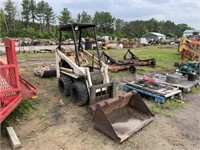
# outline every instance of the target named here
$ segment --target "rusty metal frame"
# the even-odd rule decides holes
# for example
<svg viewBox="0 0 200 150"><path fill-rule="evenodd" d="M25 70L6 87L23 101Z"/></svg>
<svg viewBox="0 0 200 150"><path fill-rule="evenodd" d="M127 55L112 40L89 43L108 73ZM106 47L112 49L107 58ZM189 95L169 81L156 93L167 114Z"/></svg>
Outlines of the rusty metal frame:
<svg viewBox="0 0 200 150"><path fill-rule="evenodd" d="M90 105L90 109L92 110L93 114L93 118L92 120L95 125L95 129L96 128L116 141L120 143L127 139L129 137L134 134L141 129L151 122L154 118L154 115L149 109L140 96L141 95L138 95L136 91L130 91L132 92L128 92L121 96L101 101L92 105ZM138 124L130 123L129 122L129 118L128 120L124 118L125 124L119 128L117 129L116 127L109 116L117 110L122 109L120 108L125 108L126 106L130 108L130 109L134 111L138 111L141 114L146 116L144 120L144 118L140 118L140 123ZM132 118L138 117L133 115ZM127 127L127 123L129 123L129 125ZM124 122L120 122L118 123L122 123ZM130 112L127 110L126 110L126 111Z"/></svg>
<svg viewBox="0 0 200 150"><path fill-rule="evenodd" d="M104 62L109 65L108 69L113 72L115 72L128 69L132 66L150 66L154 68L156 64L156 62L155 58L149 59L144 60L140 59L128 49L124 56L124 60L119 60L118 62L113 58L111 57L103 51L100 57L102 59L104 59ZM128 53L131 57L129 58L127 58ZM133 73L135 73L134 71Z"/></svg>

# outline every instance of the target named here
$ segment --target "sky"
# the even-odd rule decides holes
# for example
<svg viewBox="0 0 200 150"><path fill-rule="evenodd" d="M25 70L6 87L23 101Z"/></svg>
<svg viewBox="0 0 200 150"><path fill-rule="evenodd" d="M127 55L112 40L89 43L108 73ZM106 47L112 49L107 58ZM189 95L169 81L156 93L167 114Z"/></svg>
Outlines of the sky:
<svg viewBox="0 0 200 150"><path fill-rule="evenodd" d="M113 17L123 19L124 21L143 20L148 20L154 18L159 21L163 21L170 20L176 24L185 23L194 28L200 30L200 0L43 0L50 4L53 8L56 14L59 15L63 8L68 8L73 18L77 18L77 14L85 10L89 14L93 16L96 11L105 11L110 12ZM20 6L20 0L15 0ZM38 2L41 0L35 0Z"/></svg>

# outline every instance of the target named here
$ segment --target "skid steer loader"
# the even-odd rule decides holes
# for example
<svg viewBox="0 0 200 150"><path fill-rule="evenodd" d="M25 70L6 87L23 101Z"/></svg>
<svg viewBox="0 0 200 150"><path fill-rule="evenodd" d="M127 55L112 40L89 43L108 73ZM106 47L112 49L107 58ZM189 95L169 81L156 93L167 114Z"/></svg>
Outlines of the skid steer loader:
<svg viewBox="0 0 200 150"><path fill-rule="evenodd" d="M116 83L110 82L108 74L108 66L100 60L100 57L96 37L96 29L94 24L81 24L75 23L73 24L68 24L64 26L60 27L60 32L59 45L55 52L56 58L56 69L58 80L58 85L61 92L66 96L72 95L71 96L73 103L80 106L89 103L89 107L91 112L93 116L93 122L96 128L104 133L118 142L122 142L136 132L145 126L153 120L154 116L143 101L141 97L134 91L126 93L116 98ZM93 39L96 49L96 57L83 49L82 42L82 35L87 34L89 28L93 30L94 35ZM74 44L66 46L62 44L62 40L64 36L70 37L71 34ZM78 41L76 38L77 34L79 36Z"/></svg>

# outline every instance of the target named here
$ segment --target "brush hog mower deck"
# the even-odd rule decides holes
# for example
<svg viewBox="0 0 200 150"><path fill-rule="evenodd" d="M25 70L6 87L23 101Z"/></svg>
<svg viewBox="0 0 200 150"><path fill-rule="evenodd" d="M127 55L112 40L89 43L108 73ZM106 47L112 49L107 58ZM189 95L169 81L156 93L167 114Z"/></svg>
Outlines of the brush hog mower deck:
<svg viewBox="0 0 200 150"><path fill-rule="evenodd" d="M110 70L112 72L117 72L119 71L128 69L131 73L135 73L136 71L135 65L136 66L149 66L154 68L156 66L156 62L155 58L143 60L139 58L130 51L130 49L128 49L124 56L124 60L121 60L117 61L108 55L103 51L101 56L99 57L105 60L104 61L108 66L108 70Z"/></svg>
<svg viewBox="0 0 200 150"><path fill-rule="evenodd" d="M60 90L63 95L68 96L70 95L72 100L74 104L81 106L89 103L92 113L93 117L93 121L96 127L101 131L115 140L121 142L139 130L147 124L153 120L153 115L138 94L133 92L127 93L119 97L115 97L116 93L116 84L110 81L108 74L108 66L100 60L99 52L96 39L96 29L94 24L70 24L63 26L60 30L60 40L58 48L56 50L56 68L58 80L58 85ZM92 28L94 33L94 38L96 42L96 53L97 57L85 51L81 45L82 34L84 33L83 30L88 28ZM70 48L70 50L62 45L61 44L62 34L63 36L67 30L69 35L71 33L74 40L74 50ZM79 40L76 39L76 35L79 35Z"/></svg>

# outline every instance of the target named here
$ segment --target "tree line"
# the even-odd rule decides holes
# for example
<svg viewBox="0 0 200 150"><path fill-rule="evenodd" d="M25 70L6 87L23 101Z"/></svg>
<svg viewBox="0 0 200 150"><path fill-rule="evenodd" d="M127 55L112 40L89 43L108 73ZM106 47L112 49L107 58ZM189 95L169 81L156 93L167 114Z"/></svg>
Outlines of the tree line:
<svg viewBox="0 0 200 150"><path fill-rule="evenodd" d="M68 8L64 8L57 16L53 9L49 4L49 3L42 0L37 3L35 0L22 0L19 8L14 0L5 0L3 3L3 8L0 8L0 17L1 37L7 36L14 37L18 37L53 38L58 37L59 29L59 25L64 25L68 23L72 23L76 22L81 23L95 23L97 27L97 31L98 35L107 35L115 37L140 38L144 34L150 32L159 32L168 36L169 37L178 37L182 36L183 31L187 29L193 29L186 24L176 24L170 20L164 21L159 21L153 18L145 21L141 20L125 21L119 18L113 17L110 12L100 11L96 11L93 16L89 14L85 11L79 13L76 18L72 18L71 13Z"/></svg>

